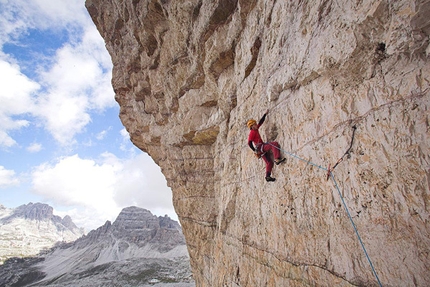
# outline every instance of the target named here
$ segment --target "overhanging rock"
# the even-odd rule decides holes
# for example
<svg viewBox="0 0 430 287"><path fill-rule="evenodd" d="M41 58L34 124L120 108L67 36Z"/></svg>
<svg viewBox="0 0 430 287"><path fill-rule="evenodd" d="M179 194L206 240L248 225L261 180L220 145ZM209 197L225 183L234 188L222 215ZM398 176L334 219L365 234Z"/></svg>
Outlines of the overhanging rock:
<svg viewBox="0 0 430 287"><path fill-rule="evenodd" d="M358 127L350 155L335 170L340 189L383 286L426 286L430 280L429 233L430 131L429 3L424 1L326 1L192 0L188 1L150 0L86 0L86 6L103 38L114 65L112 82L121 111L120 117L134 144L149 154L162 169L173 192L173 201L186 237L197 286L371 286L378 285L332 182L326 180L326 172L288 156L285 164L274 168L275 183L264 182L264 164L254 158L246 143L248 130L245 124L249 118L259 118L267 108L271 111L262 129L265 140L277 140L284 149L323 166L335 163L350 143L352 125Z"/></svg>

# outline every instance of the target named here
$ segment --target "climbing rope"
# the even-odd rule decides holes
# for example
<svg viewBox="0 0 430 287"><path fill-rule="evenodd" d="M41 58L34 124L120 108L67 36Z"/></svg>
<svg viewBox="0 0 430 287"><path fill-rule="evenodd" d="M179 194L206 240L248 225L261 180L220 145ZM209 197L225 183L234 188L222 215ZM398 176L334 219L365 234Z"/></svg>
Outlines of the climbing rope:
<svg viewBox="0 0 430 287"><path fill-rule="evenodd" d="M377 274L375 269L363 243L352 217L346 204L339 188L332 172L330 173L331 177L338 192L340 198L346 211L354 230L361 245L365 255L371 267L373 273L377 280L378 284L382 287L382 285Z"/></svg>
<svg viewBox="0 0 430 287"><path fill-rule="evenodd" d="M380 287L382 287L382 285L375 269L364 245L354 222L344 199L342 195L339 187L336 181L333 173L334 169L343 159L350 151L352 147L356 129L356 126L353 126L353 132L351 142L349 148L333 167L334 168L330 168L330 164L327 169L308 160L306 160L294 154L284 150L279 147L275 146L270 143L267 143L270 145L281 151L285 154L287 154L293 157L306 163L306 164L310 164L318 168L327 172L327 181L330 176L333 181L335 187L343 204L345 210L349 218L357 237L360 244L369 263L373 273Z"/></svg>

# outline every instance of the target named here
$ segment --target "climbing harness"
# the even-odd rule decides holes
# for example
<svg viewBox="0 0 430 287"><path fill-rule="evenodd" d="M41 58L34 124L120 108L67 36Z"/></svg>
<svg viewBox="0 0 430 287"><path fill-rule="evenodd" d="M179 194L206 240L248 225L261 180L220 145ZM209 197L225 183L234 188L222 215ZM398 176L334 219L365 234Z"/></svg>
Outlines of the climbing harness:
<svg viewBox="0 0 430 287"><path fill-rule="evenodd" d="M263 156L266 154L259 151L255 151L257 152L254 152L255 156L259 159L263 157Z"/></svg>
<svg viewBox="0 0 430 287"><path fill-rule="evenodd" d="M267 152L266 153L263 149L264 144L268 144L266 143L260 143L262 144L257 144L255 148L256 151L254 153L258 158L259 159L263 157Z"/></svg>
<svg viewBox="0 0 430 287"><path fill-rule="evenodd" d="M269 143L266 143L278 149L284 153L289 155L308 164L310 164L322 170L327 172L327 181L329 177L332 179L335 187L341 200L345 210L347 214L355 232L359 242L367 259L369 263L373 273L380 287L383 287L378 276L371 260L364 245L354 222L347 206L337 183L333 172L335 168L339 163L343 161L343 159L350 151L352 147L356 129L356 126L353 126L353 132L351 141L350 145L348 149L344 154L336 163L331 169L330 165L326 168L318 165L308 160L306 160L292 153L286 151Z"/></svg>
<svg viewBox="0 0 430 287"><path fill-rule="evenodd" d="M256 145L256 149L260 151L261 153L265 153L263 149L265 143L261 143Z"/></svg>
<svg viewBox="0 0 430 287"><path fill-rule="evenodd" d="M352 128L353 130L351 141L349 148L347 150L342 156L336 163L332 168L330 168L330 164L328 165L327 172L327 176L326 180L328 180L329 179L332 172L337 166L340 162L342 162L345 156L348 155L348 156L350 155L350 151L352 147L354 139L356 128L355 124Z"/></svg>

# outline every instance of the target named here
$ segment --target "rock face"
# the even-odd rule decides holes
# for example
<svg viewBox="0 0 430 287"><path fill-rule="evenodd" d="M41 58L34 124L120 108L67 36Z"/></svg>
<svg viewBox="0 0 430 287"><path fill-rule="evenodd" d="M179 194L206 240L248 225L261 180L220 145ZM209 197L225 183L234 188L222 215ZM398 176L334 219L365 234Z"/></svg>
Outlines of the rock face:
<svg viewBox="0 0 430 287"><path fill-rule="evenodd" d="M415 0L388 1L384 0L345 1L192 0L184 1L158 0L86 0L86 7L105 41L114 65L112 82L121 111L120 117L134 144L147 153L160 165L173 191L173 199L186 239L197 286L378 286L377 276L383 286L427 286L430 281L430 227L429 223L430 175L430 126L429 111L430 66L429 62L430 2ZM264 163L255 159L247 145L247 119L261 117L267 108L271 111L260 131L264 139L278 141L287 157L287 162L274 168L275 183L264 182ZM350 153L333 171L335 180L376 272L375 276L358 240L333 181L326 178L328 164L332 166L344 155L351 142L353 125L357 128ZM301 161L286 152L299 156Z"/></svg>
<svg viewBox="0 0 430 287"><path fill-rule="evenodd" d="M60 245L34 258L22 259L9 259L0 269L0 286L71 286L75 287L94 286L150 286L152 282L160 282L158 286L185 287L191 287L195 286L191 273L185 240L179 224L168 217L159 217L152 215L150 211L135 207L124 208L113 224L108 221L104 225L71 243Z"/></svg>
<svg viewBox="0 0 430 287"><path fill-rule="evenodd" d="M48 249L60 242L70 242L76 240L84 234L83 229L76 227L69 215L62 218L53 214L53 208L47 204L39 203L31 203L12 209L0 205L0 263L11 257L19 257L34 256L44 249Z"/></svg>

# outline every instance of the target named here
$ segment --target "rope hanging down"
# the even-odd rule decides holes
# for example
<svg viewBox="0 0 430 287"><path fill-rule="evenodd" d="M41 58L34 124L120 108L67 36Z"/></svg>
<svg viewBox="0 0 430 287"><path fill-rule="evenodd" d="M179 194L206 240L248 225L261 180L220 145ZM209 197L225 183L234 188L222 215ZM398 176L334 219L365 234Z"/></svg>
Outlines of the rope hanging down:
<svg viewBox="0 0 430 287"><path fill-rule="evenodd" d="M330 176L332 178L334 185L343 204L345 210L347 214L355 232L359 242L369 263L373 273L380 287L382 287L382 285L377 274L375 269L364 245L354 222L340 190L336 181L333 173L334 169L343 159L350 151L352 147L356 129L356 126L353 126L353 132L351 141L350 145L348 149L344 154L336 163L331 169L329 164L328 169L309 161L304 159L292 153L286 151L269 143L268 144L276 148L284 153L289 155L308 164L310 164L318 168L327 172L327 181Z"/></svg>

